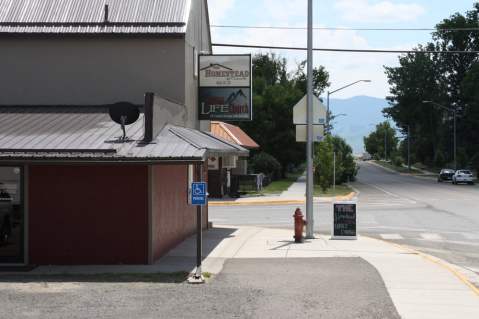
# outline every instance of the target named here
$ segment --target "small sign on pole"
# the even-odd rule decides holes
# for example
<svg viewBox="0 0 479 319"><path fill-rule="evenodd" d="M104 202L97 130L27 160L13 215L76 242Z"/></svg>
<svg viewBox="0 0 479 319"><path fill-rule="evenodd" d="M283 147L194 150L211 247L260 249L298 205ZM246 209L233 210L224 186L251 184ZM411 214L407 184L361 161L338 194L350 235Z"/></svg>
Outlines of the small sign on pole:
<svg viewBox="0 0 479 319"><path fill-rule="evenodd" d="M191 204L195 206L202 206L206 205L207 199L207 193L206 188L207 190L206 183L204 182L194 182L192 183L191 192Z"/></svg>
<svg viewBox="0 0 479 319"><path fill-rule="evenodd" d="M333 204L333 224L332 235L331 239L357 240L357 206L356 202L337 202Z"/></svg>
<svg viewBox="0 0 479 319"><path fill-rule="evenodd" d="M307 125L296 125L296 142L307 142ZM324 126L322 125L313 125L313 142L321 142L324 138Z"/></svg>
<svg viewBox="0 0 479 319"><path fill-rule="evenodd" d="M203 206L207 205L207 182L191 182L191 205L198 206L196 207L197 213L196 219L197 225L197 248L196 265L196 269L195 274L188 279L188 282L194 284L200 284L205 282L202 273L202 219L202 212ZM202 178L202 166L198 164L198 168L200 172L200 181Z"/></svg>

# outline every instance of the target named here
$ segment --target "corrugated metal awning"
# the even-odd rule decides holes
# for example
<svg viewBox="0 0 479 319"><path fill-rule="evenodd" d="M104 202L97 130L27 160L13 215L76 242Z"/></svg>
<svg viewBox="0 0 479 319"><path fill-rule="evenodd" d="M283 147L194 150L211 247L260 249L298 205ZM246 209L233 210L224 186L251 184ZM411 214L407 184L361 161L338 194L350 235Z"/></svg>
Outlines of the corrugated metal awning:
<svg viewBox="0 0 479 319"><path fill-rule="evenodd" d="M23 160L99 161L203 161L209 156L223 154L241 156L248 156L248 151L242 147L197 130L170 125L166 125L152 143L143 144L144 128L144 119L142 114L137 122L127 127L126 131L129 141L120 144L119 139L122 134L121 127L110 119L106 107L40 107L0 107L0 160L4 161Z"/></svg>

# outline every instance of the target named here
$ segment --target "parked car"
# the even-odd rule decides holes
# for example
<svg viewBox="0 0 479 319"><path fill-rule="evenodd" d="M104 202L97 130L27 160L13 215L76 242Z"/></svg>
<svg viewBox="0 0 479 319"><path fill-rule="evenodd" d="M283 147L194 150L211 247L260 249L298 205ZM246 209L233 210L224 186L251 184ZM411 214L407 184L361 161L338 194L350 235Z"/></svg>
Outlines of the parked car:
<svg viewBox="0 0 479 319"><path fill-rule="evenodd" d="M474 184L474 178L472 172L468 170L459 170L457 171L456 171L452 178L452 180L453 184L466 183L471 185Z"/></svg>
<svg viewBox="0 0 479 319"><path fill-rule="evenodd" d="M454 173L455 175L455 170L451 169L442 169L439 174L438 177L438 182L448 181L452 181L453 177Z"/></svg>

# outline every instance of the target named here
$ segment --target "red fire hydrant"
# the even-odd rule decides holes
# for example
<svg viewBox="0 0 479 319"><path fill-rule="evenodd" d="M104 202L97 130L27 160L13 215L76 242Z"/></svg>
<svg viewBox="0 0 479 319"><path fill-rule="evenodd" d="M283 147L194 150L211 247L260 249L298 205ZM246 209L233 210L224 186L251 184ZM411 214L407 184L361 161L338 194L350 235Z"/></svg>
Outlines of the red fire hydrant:
<svg viewBox="0 0 479 319"><path fill-rule="evenodd" d="M304 242L303 233L304 228L307 222L303 219L304 216L300 208L297 208L293 216L294 218L294 227L295 233L294 238L296 243L302 243Z"/></svg>

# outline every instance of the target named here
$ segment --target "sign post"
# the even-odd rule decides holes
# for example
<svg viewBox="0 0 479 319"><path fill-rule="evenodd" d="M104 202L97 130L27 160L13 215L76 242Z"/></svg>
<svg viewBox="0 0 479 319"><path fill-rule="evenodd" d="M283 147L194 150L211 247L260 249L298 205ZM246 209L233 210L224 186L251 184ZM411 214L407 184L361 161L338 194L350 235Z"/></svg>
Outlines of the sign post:
<svg viewBox="0 0 479 319"><path fill-rule="evenodd" d="M202 268L201 270L202 262L202 207L207 204L207 184L204 182L193 182L191 186L191 205L197 206L197 247L196 266L196 270L194 275L188 279L188 282L195 284L204 283L204 278L202 275ZM200 171L199 176L202 181L202 166L198 164L197 169Z"/></svg>
<svg viewBox="0 0 479 319"><path fill-rule="evenodd" d="M332 234L331 239L348 240L357 240L357 206L356 202L348 201L343 202L337 202L333 204L333 223Z"/></svg>
<svg viewBox="0 0 479 319"><path fill-rule="evenodd" d="M313 94L313 0L308 0L308 14L307 55L307 136L306 151L307 163L306 186L306 218L307 222L306 227L306 239L314 239L314 223L313 200L313 156L314 152L313 145L313 101L314 103Z"/></svg>

